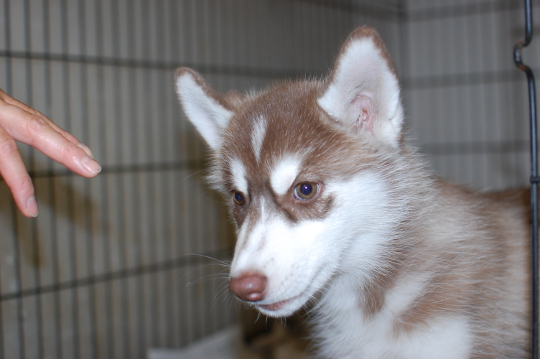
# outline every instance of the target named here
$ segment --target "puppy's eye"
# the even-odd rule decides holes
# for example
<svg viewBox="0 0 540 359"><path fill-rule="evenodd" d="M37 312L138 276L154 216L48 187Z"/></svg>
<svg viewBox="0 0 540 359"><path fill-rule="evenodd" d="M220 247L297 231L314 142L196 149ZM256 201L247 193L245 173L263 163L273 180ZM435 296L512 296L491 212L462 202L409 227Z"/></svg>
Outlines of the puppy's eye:
<svg viewBox="0 0 540 359"><path fill-rule="evenodd" d="M234 202L238 205L242 205L245 203L245 199L243 193L242 193L238 191L234 191L233 194L233 198Z"/></svg>
<svg viewBox="0 0 540 359"><path fill-rule="evenodd" d="M318 186L316 183L306 182L299 184L295 186L294 191L294 195L296 199L303 200L307 200L311 199L317 194Z"/></svg>

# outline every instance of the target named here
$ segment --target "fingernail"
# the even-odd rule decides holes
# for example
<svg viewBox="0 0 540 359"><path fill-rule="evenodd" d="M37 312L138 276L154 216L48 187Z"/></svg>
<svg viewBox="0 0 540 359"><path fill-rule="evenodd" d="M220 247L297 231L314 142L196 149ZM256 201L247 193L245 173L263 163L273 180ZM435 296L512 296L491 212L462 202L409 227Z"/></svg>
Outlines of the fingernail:
<svg viewBox="0 0 540 359"><path fill-rule="evenodd" d="M38 213L38 208L36 200L37 199L33 196L27 200L26 206L26 210L29 215L33 217L37 217Z"/></svg>
<svg viewBox="0 0 540 359"><path fill-rule="evenodd" d="M94 156L92 152L89 147L88 147L85 145L81 143L79 143L78 146L79 147L85 151L88 156L91 156L89 157L94 158Z"/></svg>
<svg viewBox="0 0 540 359"><path fill-rule="evenodd" d="M98 162L87 156L85 156L81 161L82 166L88 171L94 174L101 172L101 167Z"/></svg>

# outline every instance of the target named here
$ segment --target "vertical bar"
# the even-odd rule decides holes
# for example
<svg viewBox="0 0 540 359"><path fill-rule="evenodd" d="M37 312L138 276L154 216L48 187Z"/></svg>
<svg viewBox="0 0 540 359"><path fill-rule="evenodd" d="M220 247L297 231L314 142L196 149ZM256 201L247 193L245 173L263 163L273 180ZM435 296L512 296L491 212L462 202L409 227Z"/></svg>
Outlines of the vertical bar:
<svg viewBox="0 0 540 359"><path fill-rule="evenodd" d="M189 56L188 61L196 64L198 59L197 52L198 34L196 22L195 0L189 0L183 4L185 8L186 29L189 25L188 33L189 31L188 42L186 46ZM186 329L182 337L187 338L187 343L191 343L196 336L196 331L193 324L196 316L196 299L191 288L186 285L186 296L185 317L184 321ZM187 225L187 231L185 241L185 249L186 253L192 253L194 243L198 238L194 234L194 230L197 226L193 216L195 212L196 199L193 190L188 190L186 194L187 201L194 206L186 212L189 217L190 221ZM188 146L183 146L189 159L194 157L193 148L188 148ZM188 284L192 280L193 272L189 267L186 276ZM186 138L186 143L193 143L190 139Z"/></svg>
<svg viewBox="0 0 540 359"><path fill-rule="evenodd" d="M211 25L210 32L210 38L214 39L214 44L215 48L209 57L215 61L214 65L221 69L224 60L222 44L226 30L225 25L221 20L224 10L221 2L206 3L206 10L208 19L207 24ZM216 308L213 304L216 299L216 285L215 287L216 277L211 273L215 272L216 266L212 265L203 267L206 268L204 279L208 277L214 279L205 284L209 289L206 304L209 310ZM226 314L221 311L216 311L207 317L208 321L208 325L206 330L205 335L215 332L219 327L220 319ZM215 209L217 205L213 204L212 214L210 218L209 227L212 231L213 243L219 243L219 233L215 218ZM217 79L222 90L227 80L223 75Z"/></svg>
<svg viewBox="0 0 540 359"><path fill-rule="evenodd" d="M190 325L194 334L193 340L199 340L204 334L207 313L205 313L204 308L205 302L200 298L206 298L203 286L196 281L203 276L203 269L196 261L190 279L193 309L194 316L191 317ZM207 18L204 13L204 4L199 0L193 0L192 5L193 19L196 19L193 24L194 31L193 35L199 41L192 44L194 50L198 50L197 55L194 59L195 63L204 64L208 64L208 35ZM200 184L197 181L194 188L194 201L192 207L194 215L193 221L195 230L194 229L195 236L190 240L195 241L194 245L195 249L192 253L203 253L205 247L208 248L208 238L205 239L201 219L206 217L203 204L204 199L201 192ZM192 154L198 159L202 158L203 149L202 148L203 143L198 140ZM247 17L246 19L252 20Z"/></svg>
<svg viewBox="0 0 540 359"><path fill-rule="evenodd" d="M4 38L6 49L8 52L10 49L10 31L9 0L4 0L4 4L3 8ZM3 302L0 302L0 359L5 359L4 353L5 349L4 338L4 327ZM6 57L5 76L5 90L8 94L11 89L11 71L10 67L11 63L11 59L9 55ZM2 278L1 273L0 275L0 281Z"/></svg>
<svg viewBox="0 0 540 359"><path fill-rule="evenodd" d="M89 317L88 339L89 345L85 345L85 348L90 348L91 352L86 354L90 357L98 358L97 350L98 346L98 342L96 324L97 319L95 293L95 284L90 284L88 290L88 301ZM89 102L87 65L83 64L80 68L80 77L79 82L81 85L81 112L82 116L81 120L85 127L82 140L83 143L88 143L89 126L88 115ZM94 262L94 256L92 236L93 235L92 226L92 210L86 201L84 211L85 214L84 219L86 231L87 273L87 277L93 277L95 273L93 264ZM78 16L80 52L81 56L87 55L86 26L86 18L85 14L86 0L78 0ZM91 188L88 186L84 186L84 198L91 198ZM80 349L79 356L83 355L82 347Z"/></svg>
<svg viewBox="0 0 540 359"><path fill-rule="evenodd" d="M51 34L49 17L51 16L50 11L49 0L43 0L43 22L44 26L43 35L44 51L45 55L44 59L45 103L46 106L45 113L50 116L52 108L51 67L50 57L51 49L50 38ZM55 284L59 283L60 271L60 263L59 265L57 230L55 213L56 205L55 177L52 174L49 178L50 197L52 209L50 223L51 227L51 251L52 273L52 282ZM56 333L62 333L61 306L61 298L59 290L51 294L53 295L54 321L54 326ZM63 355L61 335L56 334L55 337L55 343L56 357L62 359ZM53 171L53 165L52 160L48 160L48 168Z"/></svg>
<svg viewBox="0 0 540 359"><path fill-rule="evenodd" d="M102 61L105 55L104 44L104 34L103 5L102 0L94 0L95 22L96 54L98 59L97 70L96 98L98 107L97 112L100 132L99 137L103 140L101 146L103 155L107 155L107 125L104 119L106 114L105 107L106 105L104 93L106 89L105 83L105 70ZM101 199L102 207L100 208L101 216L100 216L103 245L101 254L104 258L102 272L109 273L111 269L111 249L109 228L108 223L109 211L107 203L110 198L107 174L105 172L102 176L103 186L101 190ZM108 358L114 358L114 344L115 340L114 325L114 316L112 296L112 285L111 281L107 281L103 284L103 298L104 312L97 314L104 315L105 329L106 333L103 337L105 342L102 355Z"/></svg>
<svg viewBox="0 0 540 359"><path fill-rule="evenodd" d="M21 294L22 285L21 282L21 269L19 243L19 233L18 229L19 225L19 215L17 207L12 200L11 202L13 225L13 258L14 276L15 274L13 291L17 294L16 302L17 314L17 329L19 352L19 358L25 358L25 344L24 327L23 300ZM11 38L10 23L8 23L10 16L9 0L6 3L6 48L9 52L11 49ZM8 68L8 72L6 78L6 90L8 94L12 92L12 82L13 78L10 58L9 57L7 62Z"/></svg>
<svg viewBox="0 0 540 359"><path fill-rule="evenodd" d="M116 200L118 201L119 209L117 213L118 233L119 248L120 252L119 257L119 268L124 269L127 265L127 255L128 249L126 245L127 240L124 229L126 225L124 218L125 214L125 189L123 183L126 174L120 173L115 180L116 186ZM117 328L120 330L123 350L122 351L125 358L132 358L130 339L129 300L128 293L129 289L128 282L127 278L119 281L118 285L121 289L121 300L124 304L120 314L122 326ZM124 164L126 160L123 155L124 139L122 128L123 109L124 103L120 100L114 101L114 128L113 133L116 134L117 138L115 151L118 155L117 161ZM120 2L110 2L111 19L113 22L112 47L113 57L120 58L120 31L118 27L120 22ZM123 88L121 84L121 79L122 69L118 68L113 74L114 91L118 99L123 99L121 92ZM126 6L125 2L121 3Z"/></svg>
<svg viewBox="0 0 540 359"><path fill-rule="evenodd" d="M156 257L156 248L157 242L155 225L156 217L156 207L149 211L149 208L155 207L156 193L154 184L156 175L155 171L152 170L141 174L144 179L144 187L143 192L147 197L144 201L146 205L145 230L143 233L144 247L141 248L146 264L155 264L157 260ZM144 340L145 345L144 350L158 342L159 332L157 325L158 321L157 315L158 291L158 280L159 276L156 271L155 273L142 274L141 278L147 300L147 316L144 321L150 322L146 324L150 330ZM155 133L153 121L149 121L154 117L150 109L154 107L154 90L152 84L151 74L152 69L142 69L142 86L147 94L146 99L149 105L144 107L142 120L146 128L145 138L146 142L144 146L146 150L143 156L148 164L156 160L155 145L154 137ZM152 17L154 13L151 7L156 4L149 0L143 0L142 4L141 21L141 26L144 30L141 34L141 47L144 52L143 59L149 61L154 60L154 48L152 39L153 31L153 24Z"/></svg>
<svg viewBox="0 0 540 359"><path fill-rule="evenodd" d="M18 228L19 221L17 219L19 214L17 207L12 203L12 214L14 219L13 226L13 230L14 234L13 239L13 245L14 251L13 256L14 260L13 265L15 269L14 292L17 293L16 305L17 309L17 318L19 345L19 352L20 358L25 358L25 348L24 325L23 302L21 288L21 269L20 258Z"/></svg>
<svg viewBox="0 0 540 359"><path fill-rule="evenodd" d="M37 337L38 349L37 347L38 358L45 358L44 344L43 333L44 329L43 322L43 314L42 310L43 304L43 299L41 291L41 280L40 267L35 265L34 272L34 283L36 290L36 325ZM34 260L38 263L41 261L39 252L40 250L39 237L38 233L39 233L37 224L34 220L31 223L31 232L32 240L34 251Z"/></svg>
<svg viewBox="0 0 540 359"><path fill-rule="evenodd" d="M155 170L147 172L146 184L147 192L149 196L149 200L154 210L150 212L147 243L148 259L152 265L159 262L158 248L163 245L163 238L159 232L159 222L162 208L159 199L159 193L157 183L164 174ZM160 156L162 153L158 148L161 141L157 140L160 126L155 124L163 122L163 117L159 110L156 99L159 90L154 85L153 77L158 75L158 70L149 69L144 70L144 88L148 89L148 104L144 106L145 112L144 121L147 121L157 115L158 121L150 121L148 128L148 159L149 163L154 163L161 160ZM147 30L143 39L144 46L147 50L148 61L154 61L160 58L160 49L162 46L162 38L159 33L159 28L161 24L157 15L163 1L152 1L146 0L145 6L146 24ZM157 346L160 340L159 319L160 319L159 312L161 292L160 291L160 273L158 272L149 275L151 282L150 312L152 333L149 344L152 346Z"/></svg>
<svg viewBox="0 0 540 359"><path fill-rule="evenodd" d="M174 208L177 190L174 185L177 170L171 169L167 174L165 187L167 192L170 193L167 200L166 210L167 218L167 245L163 248L169 253L162 256L166 261L175 258L177 253L175 244L176 236L176 230L175 217L178 213ZM165 278L167 283L175 283L174 285L166 286L166 299L165 310L169 315L168 324L165 342L168 347L174 347L176 343L177 327L178 326L174 304L179 281L176 279L178 270L174 269L167 272ZM177 2L168 0L164 9L164 16L168 17L166 30L168 43L164 46L168 49L169 61L178 61L179 57L174 56L178 53L176 49L179 47L177 39L179 35L176 16L178 11ZM171 103L171 95L167 94L163 105L167 110L166 115L169 133L174 133L174 127L171 122L176 120L171 112L175 104ZM167 159L173 162L177 158L172 141L172 136L169 135L166 147L167 151ZM173 77L172 71L166 71L162 76L166 85Z"/></svg>
<svg viewBox="0 0 540 359"><path fill-rule="evenodd" d="M135 289L137 292L134 299L137 316L135 321L137 353L145 353L146 324L145 322L146 314L146 303L144 289L144 277L141 275ZM143 261L141 239L142 234L140 228L142 222L141 215L141 202L139 192L137 188L140 182L140 178L143 174L137 173L132 176L132 184L131 189L134 190L133 197L133 207L135 208L133 222L137 227L134 233L133 244L136 249L134 259L136 265L143 265ZM137 27L140 26L138 15L136 8L140 6L140 0L136 0L127 7L127 18L134 21L128 21L127 41L128 45L128 58L135 59L137 55L136 44ZM129 98L133 103L137 103L137 73L138 69L132 69L128 79ZM129 112L127 117L131 119L135 122L130 133L131 139L139 139L139 131L137 122L140 117L137 113L135 106L127 106ZM130 141L130 150L131 158L136 159L140 158L141 154L136 140Z"/></svg>
<svg viewBox="0 0 540 359"><path fill-rule="evenodd" d="M194 279L193 283L195 299L198 307L197 309L198 315L196 322L198 326L198 338L202 337L208 333L208 319L209 313L206 311L208 294L206 289L206 285L204 281L199 281L200 278L204 278L205 272L205 267L198 264L194 272ZM208 0L197 0L197 15L194 19L199 19L198 24L201 38L203 46L199 60L200 63L208 64L211 60L209 49L211 39L210 35L211 33L208 10ZM209 225L205 222L208 216L204 204L205 199L202 192L198 191L197 198L195 207L197 212L196 222L197 224L197 238L198 247L196 253L204 253L205 249L211 248L211 238L205 235L205 229L201 219L204 219L204 226ZM201 141L199 141L199 146L197 146L197 157L201 159ZM218 80L218 75L213 78Z"/></svg>
<svg viewBox="0 0 540 359"><path fill-rule="evenodd" d="M36 351L39 358L44 358L45 354L44 351L42 307L42 296L40 292L41 282L40 269L38 264L34 268L34 284L37 289L37 293L35 294L36 312L36 328L37 346ZM31 52L32 50L31 39L31 30L30 5L29 0L26 0L24 5L25 9L25 24L26 30L25 47L26 51ZM33 80L31 59L26 59L27 85L27 97L26 101L29 106L33 107L33 90L34 85L32 81ZM35 263L39 263L39 248L38 227L36 221L32 220L29 224L31 228L30 232L32 237L31 242L33 245L33 252ZM33 156L34 151L33 147L29 147L30 155L28 158L28 166L31 170L35 168L35 156ZM42 16L46 16L44 13Z"/></svg>
<svg viewBox="0 0 540 359"><path fill-rule="evenodd" d="M472 101L478 107L478 115L474 116L480 121L479 135L476 139L480 138L482 148L476 156L471 158L471 162L473 165L471 169L471 174L473 174L473 183L481 183L480 188L487 188L490 184L487 180L492 176L488 176L488 164L492 154L487 151L488 147L487 143L491 137L488 133L487 120L485 120L490 118L487 112L486 106L480 106L481 103L487 103L486 99L489 95L486 84L480 84L477 91L471 86L473 90L470 97ZM482 38L489 36L484 34L489 34L488 27L490 22L483 19L483 14L477 14L475 23L471 25L476 29L472 32L477 36L473 37L476 41L472 44L476 50L475 53L479 54L485 60L484 64L489 66L488 61L494 57L487 56L490 46L493 42ZM489 129L490 131L495 126L491 122L496 122L491 119ZM476 141L474 137L469 139L471 144ZM479 10L482 4L476 4ZM478 100L474 100L474 96L478 96ZM477 174L479 166L482 170ZM493 88L496 86L490 86ZM475 172L475 167L477 168Z"/></svg>
<svg viewBox="0 0 540 359"><path fill-rule="evenodd" d="M63 61L62 67L63 85L63 93L64 115L65 119L64 124L66 132L71 132L70 116L72 111L71 104L71 96L70 77L68 57L69 49L69 41L68 36L69 32L68 23L68 4L67 0L61 0L60 12L61 20L61 32L62 34L61 45ZM80 333L80 326L78 314L79 309L78 302L78 289L74 287L71 291L71 309L73 336L73 354L75 358L79 357L80 347L80 343L79 339ZM69 238L75 238L75 234L73 213L75 212L74 206L73 183L73 177L69 176L66 179L67 185L67 210L70 215L69 228ZM77 276L77 253L74 241L69 243L71 256L69 265L71 274L71 279L75 280Z"/></svg>
<svg viewBox="0 0 540 359"><path fill-rule="evenodd" d="M157 156L156 160L160 162L169 162L169 148L168 144L170 136L168 129L169 116L168 111L169 107L166 100L169 98L169 87L166 92L161 84L166 84L170 78L168 75L169 71L159 70L154 78L154 86L157 97L156 104L157 115L160 120L156 133L157 147ZM157 178L154 185L156 198L159 198L159 206L161 213L158 213L156 217L157 228L161 238L158 249L162 250L156 255L159 261L164 262L170 259L170 239L171 235L169 222L169 214L168 210L170 201L170 194L167 194L168 190L168 181L173 171L168 170L156 173ZM167 311L171 293L170 286L166 285L172 271L163 270L158 276L157 280L158 286L159 299L156 316L159 320L159 326L160 332L159 339L159 343L153 343L154 346L166 347L169 343L168 338L171 331L169 327L173 325L168 320ZM166 10L169 10L169 2L162 1L156 8L154 23L156 27L155 37L157 37L156 52L156 59L162 59L169 60L166 43L167 37L167 31L170 31Z"/></svg>
<svg viewBox="0 0 540 359"><path fill-rule="evenodd" d="M529 116L530 116L530 140L531 162L531 205L532 237L532 296L532 359L538 358L538 321L539 317L538 306L538 286L539 282L538 273L539 268L538 263L538 184L540 180L538 176L537 139L536 91L535 86L534 75L532 71L527 65L523 64L521 56L521 49L529 45L532 39L532 13L531 0L525 0L525 39L517 42L514 47L514 62L518 68L526 73L528 84Z"/></svg>
<svg viewBox="0 0 540 359"><path fill-rule="evenodd" d="M171 178L174 194L171 198L173 199L171 212L173 224L171 225L174 236L172 242L173 246L172 251L173 258L178 258L181 253L181 241L185 238L182 235L183 226L182 219L177 213L181 213L181 205L183 202L184 192L179 179L184 172L180 169L173 173ZM172 283L176 283L174 287L173 295L170 302L174 328L170 332L173 342L174 348L183 344L182 333L182 329L184 326L182 322L181 308L185 307L181 298L180 293L185 291L180 289L181 277L184 269L178 268L171 272L171 277ZM175 1L170 1L172 7L169 12L171 28L169 29L174 35L170 36L170 47L172 51L171 55L174 61L181 61L182 57L182 48L184 45L182 33L182 17L184 10L183 3ZM174 119L178 125L174 127L174 133L178 133L177 137L179 143L184 143L185 131L182 130L185 122L179 117ZM173 147L174 151L174 161L180 161L183 159L183 149L181 145L175 143ZM173 73L169 74L172 80ZM188 216L184 215L184 220ZM174 115L179 112L173 112ZM176 106L176 98L174 100Z"/></svg>

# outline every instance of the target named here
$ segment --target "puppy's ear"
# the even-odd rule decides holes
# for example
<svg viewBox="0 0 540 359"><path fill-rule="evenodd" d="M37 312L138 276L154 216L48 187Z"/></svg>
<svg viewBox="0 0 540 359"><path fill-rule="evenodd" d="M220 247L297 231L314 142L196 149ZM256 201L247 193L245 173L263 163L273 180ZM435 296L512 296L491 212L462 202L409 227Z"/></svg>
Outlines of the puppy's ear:
<svg viewBox="0 0 540 359"><path fill-rule="evenodd" d="M219 94L212 89L198 73L188 68L180 68L176 70L176 81L175 79L176 90L181 104L188 118L195 126L199 132L213 150L218 150L221 145L221 141L222 135L233 113L232 108Z"/></svg>
<svg viewBox="0 0 540 359"><path fill-rule="evenodd" d="M362 136L370 136L376 140L397 148L401 137L403 117L403 111L400 98L400 91L395 68L381 39L375 30L369 27L361 27L354 31L346 41L337 60L322 96L318 100L319 105L330 117L344 125L349 131Z"/></svg>

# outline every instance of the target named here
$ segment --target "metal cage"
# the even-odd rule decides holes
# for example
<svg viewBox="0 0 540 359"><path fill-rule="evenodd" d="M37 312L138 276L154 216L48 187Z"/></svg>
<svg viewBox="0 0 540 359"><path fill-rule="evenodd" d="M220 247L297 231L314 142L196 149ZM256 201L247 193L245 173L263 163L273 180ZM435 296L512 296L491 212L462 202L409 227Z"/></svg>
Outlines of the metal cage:
<svg viewBox="0 0 540 359"><path fill-rule="evenodd" d="M173 69L180 65L196 68L218 90L250 91L284 78L325 76L348 32L365 23L378 29L395 61L402 85L408 128L437 173L477 188L501 188L527 185L529 176L529 152L526 91L521 74L515 70L509 51L522 33L523 3L510 0L68 0L0 0L0 89L41 111L92 148L104 171L94 180L80 178L23 144L20 149L34 182L41 215L29 220L18 213L5 184L0 181L0 358L145 358L151 348L180 348L234 324L238 305L227 295L227 262L232 254L234 235L220 198L204 185L206 147L182 115L173 88ZM540 55L533 44L527 51L527 63L538 64Z"/></svg>

